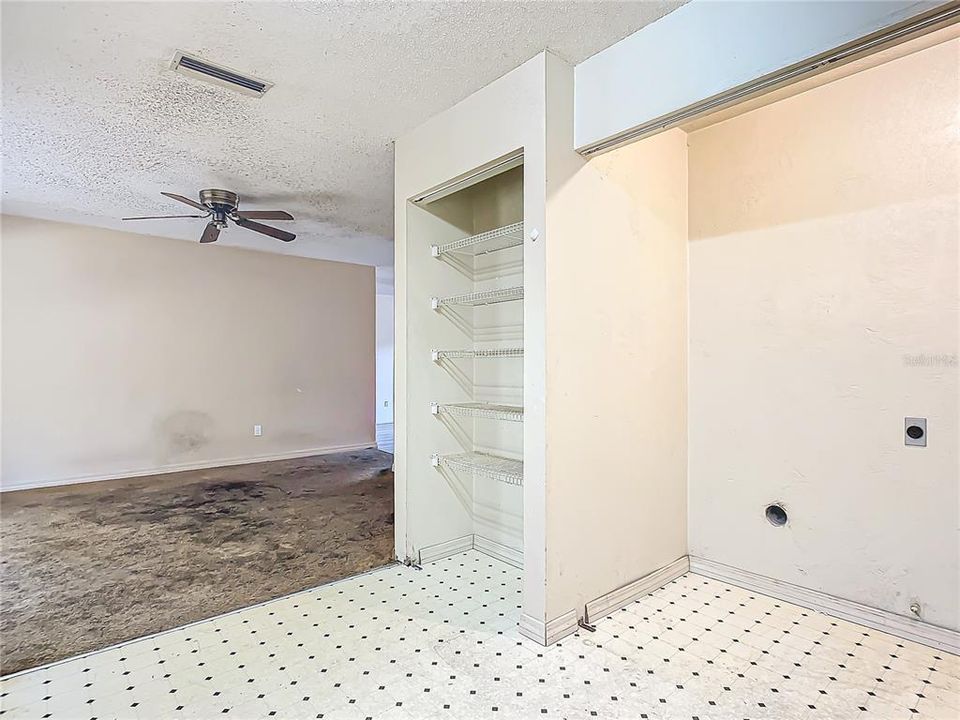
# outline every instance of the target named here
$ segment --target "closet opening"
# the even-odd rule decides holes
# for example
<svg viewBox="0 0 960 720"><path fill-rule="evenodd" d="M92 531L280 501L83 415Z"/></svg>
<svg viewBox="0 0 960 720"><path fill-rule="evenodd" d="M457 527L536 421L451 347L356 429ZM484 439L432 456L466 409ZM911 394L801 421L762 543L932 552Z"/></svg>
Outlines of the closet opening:
<svg viewBox="0 0 960 720"><path fill-rule="evenodd" d="M408 475L405 494L406 552L409 560L421 563L472 548L522 568L523 539L523 241L523 168L519 159L495 164L495 171L471 173L473 184L451 183L447 192L433 192L409 204L407 229L408 409Z"/></svg>

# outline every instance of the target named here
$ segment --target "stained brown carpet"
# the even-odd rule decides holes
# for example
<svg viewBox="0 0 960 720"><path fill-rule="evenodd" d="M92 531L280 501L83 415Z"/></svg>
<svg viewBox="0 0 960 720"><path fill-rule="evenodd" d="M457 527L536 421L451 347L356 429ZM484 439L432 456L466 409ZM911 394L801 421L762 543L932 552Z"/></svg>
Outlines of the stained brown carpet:
<svg viewBox="0 0 960 720"><path fill-rule="evenodd" d="M393 559L393 493L392 456L374 449L356 452L3 494L0 506L0 671L6 674L212 616L387 564Z"/></svg>

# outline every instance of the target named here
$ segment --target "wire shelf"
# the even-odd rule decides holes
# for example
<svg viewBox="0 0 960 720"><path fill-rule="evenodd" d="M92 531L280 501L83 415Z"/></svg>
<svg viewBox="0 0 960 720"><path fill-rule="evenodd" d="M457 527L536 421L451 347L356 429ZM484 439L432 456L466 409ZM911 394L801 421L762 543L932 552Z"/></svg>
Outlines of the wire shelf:
<svg viewBox="0 0 960 720"><path fill-rule="evenodd" d="M437 362L443 359L466 358L522 358L524 353L523 348L506 348L463 350L433 350L431 354L433 362Z"/></svg>
<svg viewBox="0 0 960 720"><path fill-rule="evenodd" d="M472 472L495 480L513 485L522 486L523 480L523 463L524 462L478 452L469 452L460 454L446 455L435 454L432 458L432 464L436 467L448 467L454 470Z"/></svg>
<svg viewBox="0 0 960 720"><path fill-rule="evenodd" d="M464 306L480 306L524 299L524 290L523 286L514 287L474 292L440 298L436 297L431 299L431 307L435 310L445 306L457 305Z"/></svg>
<svg viewBox="0 0 960 720"><path fill-rule="evenodd" d="M518 406L493 404L473 402L471 403L458 403L448 404L432 403L431 412L436 415L447 414L464 417L523 422L523 406Z"/></svg>
<svg viewBox="0 0 960 720"><path fill-rule="evenodd" d="M522 245L523 241L523 223L519 222L441 245L431 245L431 253L433 257L438 258L445 254L452 253L457 253L475 255L482 255Z"/></svg>

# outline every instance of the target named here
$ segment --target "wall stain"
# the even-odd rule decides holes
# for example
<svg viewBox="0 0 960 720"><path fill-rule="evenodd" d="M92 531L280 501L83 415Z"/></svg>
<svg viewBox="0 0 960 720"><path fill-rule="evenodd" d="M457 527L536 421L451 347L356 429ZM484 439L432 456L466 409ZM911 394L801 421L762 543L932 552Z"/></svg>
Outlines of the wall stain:
<svg viewBox="0 0 960 720"><path fill-rule="evenodd" d="M158 438L165 452L165 457L169 459L176 458L190 454L209 444L214 422L208 413L186 410L176 412L158 421L156 427Z"/></svg>

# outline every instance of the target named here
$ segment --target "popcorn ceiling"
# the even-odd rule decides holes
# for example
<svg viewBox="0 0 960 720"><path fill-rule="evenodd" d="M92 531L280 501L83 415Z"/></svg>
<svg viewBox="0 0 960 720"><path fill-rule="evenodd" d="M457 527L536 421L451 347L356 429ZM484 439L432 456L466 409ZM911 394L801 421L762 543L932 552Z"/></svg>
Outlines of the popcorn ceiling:
<svg viewBox="0 0 960 720"><path fill-rule="evenodd" d="M393 264L393 139L464 98L547 47L570 62L579 62L678 6L679 2L365 3L4 3L2 28L3 106L3 212L186 239L199 238L202 220L119 222L122 215L179 214L184 208L160 196L161 189L194 197L202 187L221 187L239 192L242 208L288 209L298 220L287 225L299 236L290 246L236 228L223 232L222 244L383 266ZM261 99L175 74L168 66L177 48L277 84Z"/></svg>

